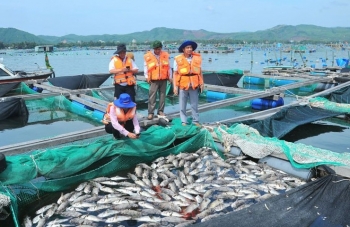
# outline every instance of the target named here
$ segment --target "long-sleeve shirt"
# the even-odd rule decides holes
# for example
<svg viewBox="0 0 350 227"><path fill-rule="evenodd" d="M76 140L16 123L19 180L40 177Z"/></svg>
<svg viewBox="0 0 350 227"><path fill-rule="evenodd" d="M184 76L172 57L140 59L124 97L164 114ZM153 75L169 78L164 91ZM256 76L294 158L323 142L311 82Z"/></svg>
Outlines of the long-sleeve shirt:
<svg viewBox="0 0 350 227"><path fill-rule="evenodd" d="M115 108L110 108L110 117L112 125L112 126L122 134L125 136L127 136L129 132L121 125L119 123L116 117L116 112ZM140 129L139 122L136 115L136 113L133 119L132 119L134 126L134 130L137 135L140 131Z"/></svg>
<svg viewBox="0 0 350 227"><path fill-rule="evenodd" d="M148 71L147 64L144 60L144 75L147 80L148 77ZM168 76L169 74L169 79L172 79L173 76L171 71L171 67L169 65ZM156 57L156 58L159 64L159 57L161 56L154 54L154 52L151 53Z"/></svg>

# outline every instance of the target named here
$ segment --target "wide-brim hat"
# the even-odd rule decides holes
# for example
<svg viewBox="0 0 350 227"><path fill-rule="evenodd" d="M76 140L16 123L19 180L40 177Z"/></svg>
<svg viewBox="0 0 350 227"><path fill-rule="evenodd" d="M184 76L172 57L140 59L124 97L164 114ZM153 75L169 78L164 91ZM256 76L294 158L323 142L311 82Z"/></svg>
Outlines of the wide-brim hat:
<svg viewBox="0 0 350 227"><path fill-rule="evenodd" d="M122 108L132 108L136 106L136 103L132 102L130 95L126 93L122 93L119 98L119 99L113 101L115 102L113 102L115 106Z"/></svg>
<svg viewBox="0 0 350 227"><path fill-rule="evenodd" d="M193 41L189 40L187 40L183 42L178 49L180 53L181 52L182 53L184 48L189 45L191 45L193 50L195 50L197 47L197 43Z"/></svg>
<svg viewBox="0 0 350 227"><path fill-rule="evenodd" d="M125 51L126 52L127 51L126 46L125 44L120 44L117 46L117 50L113 53L115 54L119 54L121 52Z"/></svg>

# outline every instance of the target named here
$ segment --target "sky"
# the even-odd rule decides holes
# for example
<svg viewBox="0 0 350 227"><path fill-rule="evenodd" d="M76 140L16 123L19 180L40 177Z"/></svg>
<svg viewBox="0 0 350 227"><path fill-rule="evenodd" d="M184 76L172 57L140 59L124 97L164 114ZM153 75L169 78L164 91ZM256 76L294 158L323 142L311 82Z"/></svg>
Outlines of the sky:
<svg viewBox="0 0 350 227"><path fill-rule="evenodd" d="M350 0L221 0L113 0L1 0L0 5L1 13L0 28L15 28L36 35L62 36L70 34L82 35L125 34L136 32L148 31L157 27L163 27L190 30L198 30L202 29L213 32L225 33L236 32L266 30L278 25L295 25L306 24L327 27L350 27L349 13L350 9Z"/></svg>

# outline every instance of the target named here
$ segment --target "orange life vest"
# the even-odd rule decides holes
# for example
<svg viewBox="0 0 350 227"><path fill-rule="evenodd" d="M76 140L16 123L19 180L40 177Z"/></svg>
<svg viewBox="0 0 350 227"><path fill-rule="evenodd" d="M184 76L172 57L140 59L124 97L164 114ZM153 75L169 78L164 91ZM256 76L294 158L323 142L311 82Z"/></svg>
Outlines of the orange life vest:
<svg viewBox="0 0 350 227"><path fill-rule="evenodd" d="M123 109L119 107L116 107L113 102L112 102L108 104L108 105L102 121L105 124L107 124L111 122L110 109L111 108L115 108L116 114L117 119L120 125L121 124L123 127L126 122L126 121L131 120L133 119L136 113L136 106L132 108L129 108L127 112L125 113Z"/></svg>
<svg viewBox="0 0 350 227"><path fill-rule="evenodd" d="M129 85L134 85L136 84L136 80L132 72L127 72L123 73L115 74L114 79L115 83L119 84L123 83L127 83ZM111 58L113 59L114 57L114 66L116 69L120 69L124 68L128 66L132 69L132 59L126 56L125 64L118 56L115 56Z"/></svg>
<svg viewBox="0 0 350 227"><path fill-rule="evenodd" d="M201 74L201 64L202 62L201 55L197 53L193 52L192 54L192 58L191 63L190 62L189 64L184 54L179 55L175 57L175 60L177 64L177 71L175 72L176 76L176 86L180 87L180 89L185 89L185 90L189 89L190 85L195 89L196 88L200 85L203 84L203 80Z"/></svg>
<svg viewBox="0 0 350 227"><path fill-rule="evenodd" d="M165 80L169 79L169 74L168 76L169 70L169 54L166 52L161 51L160 54L159 58L159 62L155 55L149 51L144 55L144 60L146 63L148 72L148 76L147 81L154 80Z"/></svg>

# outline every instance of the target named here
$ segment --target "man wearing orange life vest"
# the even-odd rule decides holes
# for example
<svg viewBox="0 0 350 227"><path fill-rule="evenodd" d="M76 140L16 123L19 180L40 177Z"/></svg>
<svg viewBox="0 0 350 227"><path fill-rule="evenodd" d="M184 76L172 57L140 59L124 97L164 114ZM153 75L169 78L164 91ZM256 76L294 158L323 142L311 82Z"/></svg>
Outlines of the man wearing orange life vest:
<svg viewBox="0 0 350 227"><path fill-rule="evenodd" d="M169 62L169 53L162 51L162 43L157 40L153 42L152 47L154 49L153 53L149 50L144 56L144 75L147 81L150 85L149 93L148 112L148 118L149 120L153 119L156 103L156 99L157 93L159 90L159 105L157 114L161 116L165 116L164 112L165 104L166 89L168 79L171 83L172 74L171 76L171 70Z"/></svg>
<svg viewBox="0 0 350 227"><path fill-rule="evenodd" d="M181 54L175 57L173 68L173 78L174 94L179 95L180 115L181 120L183 126L187 125L187 118L186 111L187 101L189 97L191 107L192 115L192 123L197 126L200 126L198 109L199 93L203 91L204 85L203 76L201 66L202 60L200 54L193 52L197 47L197 43L193 41L187 40L181 44L178 50Z"/></svg>
<svg viewBox="0 0 350 227"><path fill-rule="evenodd" d="M106 112L102 121L105 125L105 131L113 135L116 139L121 138L122 135L130 138L134 139L139 137L140 129L139 123L136 114L136 103L132 102L131 97L126 93L122 93L118 99L108 105Z"/></svg>
<svg viewBox="0 0 350 227"><path fill-rule="evenodd" d="M126 48L125 44L119 44L109 64L109 72L114 75L114 85L115 87L114 98L117 99L119 98L120 94L125 93L129 94L133 102L135 102L135 94L136 96L135 89L136 79L134 74L138 72L138 68L134 61L130 57L126 56Z"/></svg>

